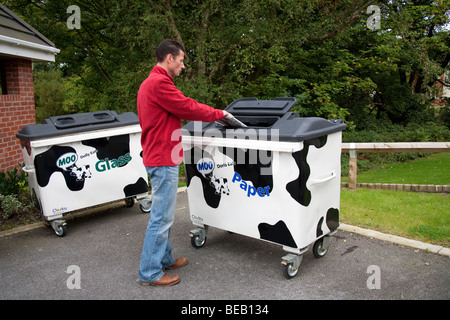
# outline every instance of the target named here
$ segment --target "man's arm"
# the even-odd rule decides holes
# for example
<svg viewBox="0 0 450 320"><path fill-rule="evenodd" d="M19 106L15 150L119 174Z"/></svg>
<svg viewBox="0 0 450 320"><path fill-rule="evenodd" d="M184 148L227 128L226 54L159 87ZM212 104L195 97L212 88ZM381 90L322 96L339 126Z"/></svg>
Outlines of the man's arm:
<svg viewBox="0 0 450 320"><path fill-rule="evenodd" d="M205 104L200 103L191 98L185 96L176 86L168 80L166 81L162 81L158 93L158 101L161 107L162 107L167 111L182 119L193 121L199 121L210 122L222 119L229 112L222 110L213 108Z"/></svg>

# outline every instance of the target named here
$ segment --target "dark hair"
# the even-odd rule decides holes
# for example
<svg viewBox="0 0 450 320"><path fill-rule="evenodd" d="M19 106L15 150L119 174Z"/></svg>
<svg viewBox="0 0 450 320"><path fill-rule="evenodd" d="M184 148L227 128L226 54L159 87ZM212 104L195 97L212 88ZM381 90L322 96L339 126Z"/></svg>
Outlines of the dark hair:
<svg viewBox="0 0 450 320"><path fill-rule="evenodd" d="M168 54L170 54L175 58L180 52L181 51L185 52L185 50L183 46L176 41L174 40L168 39L164 39L158 46L156 50L156 54L157 62L163 62Z"/></svg>

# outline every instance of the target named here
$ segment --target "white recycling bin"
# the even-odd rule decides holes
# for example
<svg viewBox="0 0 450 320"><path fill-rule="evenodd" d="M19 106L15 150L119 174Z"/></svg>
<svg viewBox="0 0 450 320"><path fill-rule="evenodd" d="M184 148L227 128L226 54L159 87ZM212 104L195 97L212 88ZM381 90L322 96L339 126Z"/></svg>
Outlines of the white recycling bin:
<svg viewBox="0 0 450 320"><path fill-rule="evenodd" d="M342 120L328 120L321 118L301 118L295 113L289 111L296 102L295 98L277 98L273 100L259 100L255 98L244 98L235 101L225 109L245 126L240 128L228 127L218 123L190 122L182 128L182 138L190 215L192 223L197 227L191 233L191 244L198 248L204 246L208 227L214 227L281 245L288 254L282 258L283 274L289 279L296 275L304 253L312 243L315 257L323 257L328 249L331 234L337 230L339 221L341 158L341 136L346 127Z"/></svg>
<svg viewBox="0 0 450 320"><path fill-rule="evenodd" d="M49 222L58 236L64 236L66 232L66 222L62 219L65 213L118 200L125 199L128 206L133 206L135 197L139 200L143 211L148 211L150 204L148 197L148 180L141 154L142 148L140 142L141 131L137 115L131 112L119 114L112 110L51 117L44 120L43 124L26 125L16 135L21 141L25 166L23 170L27 172L29 185L33 200L42 213L45 220Z"/></svg>

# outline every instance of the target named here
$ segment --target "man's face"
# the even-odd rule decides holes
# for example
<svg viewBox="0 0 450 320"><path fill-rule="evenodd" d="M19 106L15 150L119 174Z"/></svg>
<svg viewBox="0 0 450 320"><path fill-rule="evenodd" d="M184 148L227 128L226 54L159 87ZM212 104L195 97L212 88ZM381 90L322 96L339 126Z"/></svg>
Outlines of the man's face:
<svg viewBox="0 0 450 320"><path fill-rule="evenodd" d="M175 57L173 57L170 53L168 56L168 72L172 77L176 77L179 76L182 70L185 69L184 60L184 52L180 50L179 54Z"/></svg>

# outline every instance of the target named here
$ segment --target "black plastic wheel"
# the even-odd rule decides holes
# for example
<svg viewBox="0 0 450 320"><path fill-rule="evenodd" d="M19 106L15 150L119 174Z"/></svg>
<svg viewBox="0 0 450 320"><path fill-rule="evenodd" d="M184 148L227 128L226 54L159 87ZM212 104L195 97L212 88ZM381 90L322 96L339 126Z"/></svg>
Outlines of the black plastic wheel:
<svg viewBox="0 0 450 320"><path fill-rule="evenodd" d="M130 208L133 207L135 202L133 197L127 197L129 198L125 198L125 203L126 207Z"/></svg>
<svg viewBox="0 0 450 320"><path fill-rule="evenodd" d="M141 203L140 205L140 210L144 213L150 213L151 211L151 206L147 207L149 208L144 207Z"/></svg>
<svg viewBox="0 0 450 320"><path fill-rule="evenodd" d="M324 248L323 245L323 237L315 242L312 250L315 257L317 258L321 258L325 256L328 251L328 249L329 247Z"/></svg>
<svg viewBox="0 0 450 320"><path fill-rule="evenodd" d="M295 268L293 264L294 263L287 263L289 264L283 265L283 276L287 279L291 279L297 275L299 268Z"/></svg>
<svg viewBox="0 0 450 320"><path fill-rule="evenodd" d="M202 239L201 240L199 235L195 235L191 237L191 245L195 248L197 249L203 247L206 241L206 237L205 237Z"/></svg>
<svg viewBox="0 0 450 320"><path fill-rule="evenodd" d="M55 233L58 237L64 237L67 233L67 229L65 225L60 225L56 226L56 229L54 229Z"/></svg>

